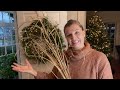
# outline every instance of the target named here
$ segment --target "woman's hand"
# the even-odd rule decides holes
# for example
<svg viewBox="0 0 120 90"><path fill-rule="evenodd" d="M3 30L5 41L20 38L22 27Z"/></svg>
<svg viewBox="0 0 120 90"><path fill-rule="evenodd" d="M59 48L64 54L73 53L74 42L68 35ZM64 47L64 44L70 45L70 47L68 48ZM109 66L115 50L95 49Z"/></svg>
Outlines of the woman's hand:
<svg viewBox="0 0 120 90"><path fill-rule="evenodd" d="M20 65L16 63L12 63L14 64L12 66L11 64L12 70L19 72L23 72L31 74L34 76L37 76L37 72L33 69L31 64L30 64L28 60L24 60L26 61L26 65Z"/></svg>

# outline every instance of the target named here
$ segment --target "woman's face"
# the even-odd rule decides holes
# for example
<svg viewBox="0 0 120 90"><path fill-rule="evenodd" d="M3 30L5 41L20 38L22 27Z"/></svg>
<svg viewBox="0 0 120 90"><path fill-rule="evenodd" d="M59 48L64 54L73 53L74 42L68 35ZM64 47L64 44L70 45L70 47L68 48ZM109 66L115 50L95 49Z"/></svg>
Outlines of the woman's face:
<svg viewBox="0 0 120 90"><path fill-rule="evenodd" d="M72 47L72 49L77 50L79 50L83 48L84 46L84 45L85 31L83 30L82 29L78 24L73 24L70 26L66 27L65 32L65 34L68 44L69 47Z"/></svg>

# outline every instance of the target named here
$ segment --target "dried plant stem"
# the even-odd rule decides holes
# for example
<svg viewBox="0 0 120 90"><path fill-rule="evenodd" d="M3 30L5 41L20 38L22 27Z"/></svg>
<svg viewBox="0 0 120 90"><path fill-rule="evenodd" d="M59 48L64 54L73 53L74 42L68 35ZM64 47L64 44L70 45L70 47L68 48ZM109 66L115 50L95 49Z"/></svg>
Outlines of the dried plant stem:
<svg viewBox="0 0 120 90"><path fill-rule="evenodd" d="M45 55L47 55L49 57L50 60L46 59L47 60L51 63L60 71L61 74L62 74L63 78L66 78L65 75L63 74L63 71L64 71L64 65L62 65L63 64L63 61L62 58L59 57L60 55L56 55L55 49L53 47L51 47L51 45L49 45L50 43L49 44L47 43L48 44L48 48L52 48L53 53L54 53L55 57L54 56L51 56L51 54L47 52L43 47L41 47L41 45L39 43L36 43L36 41L33 40L33 43L35 43L35 45L39 46L40 49L42 52L45 53ZM55 57L57 57L55 58ZM45 45L46 46L46 45ZM67 68L66 68L67 69ZM63 71L62 71L63 70Z"/></svg>
<svg viewBox="0 0 120 90"><path fill-rule="evenodd" d="M40 38L39 36L36 36L30 33L29 35L27 32L26 36L27 34L27 37L21 39L24 40L31 40L27 42L26 45L25 49L23 50L25 50L25 54L31 57L40 58L44 60L47 60L48 61L57 68L63 79L69 79L71 78L69 70L69 66L67 62L67 59L63 51L64 50L60 48L62 48L62 42L60 37L59 34L57 27L58 26L54 26L51 31L49 27L49 25L46 29L42 21L42 19L39 19L40 22L42 26L38 26L37 24L38 22L33 26L41 30L40 34L41 34ZM28 55L27 52L26 48L30 48L28 47L32 46L31 48L35 50L34 52L36 52L36 54L33 53L33 55ZM57 75L53 72L52 73L57 77L56 78L61 78L56 76ZM30 38L32 37L30 36L35 37L33 38ZM36 40L34 38L35 38L38 38ZM52 41L51 39L52 37ZM57 40L59 41L56 41ZM58 42L60 43L57 43Z"/></svg>

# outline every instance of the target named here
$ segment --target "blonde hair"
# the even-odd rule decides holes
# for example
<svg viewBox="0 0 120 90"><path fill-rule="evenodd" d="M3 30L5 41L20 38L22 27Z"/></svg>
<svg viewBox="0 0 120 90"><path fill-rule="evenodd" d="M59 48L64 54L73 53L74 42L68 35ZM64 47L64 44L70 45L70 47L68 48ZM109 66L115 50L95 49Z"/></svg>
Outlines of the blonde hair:
<svg viewBox="0 0 120 90"><path fill-rule="evenodd" d="M82 25L81 25L79 21L70 19L65 25L64 27L64 31L65 33L65 29L73 24L75 24L79 25L79 26L83 31L84 29Z"/></svg>

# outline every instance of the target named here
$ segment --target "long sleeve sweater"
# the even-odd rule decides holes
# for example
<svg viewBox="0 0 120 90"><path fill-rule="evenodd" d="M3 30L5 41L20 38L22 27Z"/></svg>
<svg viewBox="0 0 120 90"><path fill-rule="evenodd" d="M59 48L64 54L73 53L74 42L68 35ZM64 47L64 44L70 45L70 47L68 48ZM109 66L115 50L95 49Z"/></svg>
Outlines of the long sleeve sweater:
<svg viewBox="0 0 120 90"><path fill-rule="evenodd" d="M69 64L69 68L70 74L72 79L113 79L113 77L110 64L105 54L101 52L97 51L96 50L91 48L89 43L85 43L85 47L81 50L79 50L73 51L72 49L68 48L68 49L65 53L68 58ZM57 75L57 77L61 78L61 75L60 74L54 66L53 70L54 74L52 72L48 74L48 73L43 72L39 72L38 70L37 75L35 78L36 79L53 79L57 78L54 76Z"/></svg>

